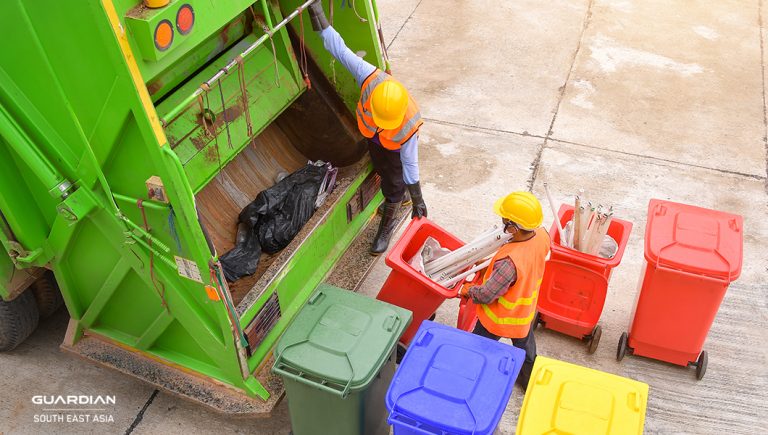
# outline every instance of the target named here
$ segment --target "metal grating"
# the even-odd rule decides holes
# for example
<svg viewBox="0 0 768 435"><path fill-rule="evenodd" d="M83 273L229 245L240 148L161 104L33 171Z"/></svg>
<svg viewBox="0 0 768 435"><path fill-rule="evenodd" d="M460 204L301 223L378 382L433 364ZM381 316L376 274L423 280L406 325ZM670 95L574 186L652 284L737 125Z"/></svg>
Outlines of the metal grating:
<svg viewBox="0 0 768 435"><path fill-rule="evenodd" d="M249 346L249 354L253 353L263 341L281 317L281 312L277 291L270 296L270 297L250 324L245 331L246 336Z"/></svg>
<svg viewBox="0 0 768 435"><path fill-rule="evenodd" d="M380 187L380 177L373 171L361 184L347 204L347 218L348 222L352 221L354 217L361 213L371 201L378 192Z"/></svg>

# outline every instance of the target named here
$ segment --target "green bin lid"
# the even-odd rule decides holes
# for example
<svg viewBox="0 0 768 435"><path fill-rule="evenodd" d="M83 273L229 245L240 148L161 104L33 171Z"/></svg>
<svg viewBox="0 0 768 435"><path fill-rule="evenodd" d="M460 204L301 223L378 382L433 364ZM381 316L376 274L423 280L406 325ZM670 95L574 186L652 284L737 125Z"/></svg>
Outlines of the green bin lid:
<svg viewBox="0 0 768 435"><path fill-rule="evenodd" d="M411 321L412 315L410 311L346 290L322 284L310 298L280 339L276 347L274 371L288 378L328 390L344 397L351 391L365 389L374 378L388 358L402 333Z"/></svg>

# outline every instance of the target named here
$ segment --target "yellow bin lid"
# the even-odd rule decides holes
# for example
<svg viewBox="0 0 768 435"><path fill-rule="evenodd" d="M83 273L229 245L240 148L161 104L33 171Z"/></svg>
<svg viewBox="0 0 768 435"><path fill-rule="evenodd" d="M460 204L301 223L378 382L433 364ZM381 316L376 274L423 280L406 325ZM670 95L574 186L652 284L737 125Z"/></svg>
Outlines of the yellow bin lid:
<svg viewBox="0 0 768 435"><path fill-rule="evenodd" d="M630 434L642 434L643 430L649 389L647 384L615 375L552 359L538 356L535 362L532 375L524 400L518 421L517 435L558 433L575 435Z"/></svg>

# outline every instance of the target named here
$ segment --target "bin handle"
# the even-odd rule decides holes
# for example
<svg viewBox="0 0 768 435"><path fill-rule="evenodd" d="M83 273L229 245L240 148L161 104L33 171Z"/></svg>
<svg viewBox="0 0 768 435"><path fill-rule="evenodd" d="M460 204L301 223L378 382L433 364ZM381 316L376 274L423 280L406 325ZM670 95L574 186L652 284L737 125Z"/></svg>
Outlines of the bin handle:
<svg viewBox="0 0 768 435"><path fill-rule="evenodd" d="M596 275L601 277L606 283L606 289L608 285L608 280L601 274L580 264L577 264L561 260L555 260L548 260L547 263L558 264L562 264L571 267L580 271L584 273ZM539 285L539 289L542 287Z"/></svg>
<svg viewBox="0 0 768 435"><path fill-rule="evenodd" d="M392 410L388 419L388 423L391 425L395 417L402 414L396 411L397 404L400 399L405 396L416 392L422 389L422 385L399 394L392 404ZM473 424L474 426L470 434L474 435L477 431L477 419L473 412L471 407L466 399L463 399L464 404L473 420ZM435 432L428 432L418 426L401 421L397 422L421 434L435 435ZM409 418L407 419L411 420L413 419Z"/></svg>
<svg viewBox="0 0 768 435"><path fill-rule="evenodd" d="M308 342L310 340L306 339L285 347L282 353L277 358L272 370L273 372L302 384L317 388L335 395L339 395L342 399L346 398L349 394L354 376L354 369L348 355L344 355L347 363L350 369L351 375L349 379L341 390L329 386L327 380L320 383L313 381L304 377L305 373L295 369L289 365L283 362L283 356L288 349L294 346Z"/></svg>
<svg viewBox="0 0 768 435"><path fill-rule="evenodd" d="M414 342L415 345L423 347L428 345L431 341L432 340L434 335L433 334L429 329L425 329Z"/></svg>
<svg viewBox="0 0 768 435"><path fill-rule="evenodd" d="M313 305L317 303L325 298L325 293L322 291L318 291L311 296L307 303L309 305Z"/></svg>
<svg viewBox="0 0 768 435"><path fill-rule="evenodd" d="M582 255L575 255L576 261L587 264L602 268L606 268L606 264L588 257L602 258L595 255L587 254L583 252L575 250L571 248L566 248L572 251L576 252ZM621 248L620 246L616 254L618 255L619 251ZM616 240L617 244L621 241Z"/></svg>
<svg viewBox="0 0 768 435"><path fill-rule="evenodd" d="M697 274L689 272L684 270L674 268L666 267L664 264L657 266L657 269L661 269L669 271L674 271L674 273L687 276L696 279L701 279L707 281L716 282L716 283L728 285L731 281L729 279Z"/></svg>
<svg viewBox="0 0 768 435"><path fill-rule="evenodd" d="M395 315L389 315L384 321L383 325L384 329L388 332L391 332L400 324L401 320L399 316Z"/></svg>
<svg viewBox="0 0 768 435"><path fill-rule="evenodd" d="M409 432L418 434L423 435L441 435L445 432L441 431L439 432L429 431L424 429L417 424L411 424L399 419L400 416L402 415L408 420L414 420L398 412L392 410L386 422L390 425L394 425L395 421L399 425L406 426Z"/></svg>
<svg viewBox="0 0 768 435"><path fill-rule="evenodd" d="M508 357L503 357L499 362L499 366L498 368L500 372L506 375L509 374L510 369L512 364L512 360Z"/></svg>
<svg viewBox="0 0 768 435"><path fill-rule="evenodd" d="M699 278L707 278L719 282L727 284L731 283L731 271L732 269L730 261L717 250L714 251L725 263L727 267L727 278L714 277L706 275L700 275L691 273L664 263L662 261L662 252L666 249L676 244L676 242L672 242L659 249L656 261L656 268L662 268L670 270L674 270L681 273Z"/></svg>

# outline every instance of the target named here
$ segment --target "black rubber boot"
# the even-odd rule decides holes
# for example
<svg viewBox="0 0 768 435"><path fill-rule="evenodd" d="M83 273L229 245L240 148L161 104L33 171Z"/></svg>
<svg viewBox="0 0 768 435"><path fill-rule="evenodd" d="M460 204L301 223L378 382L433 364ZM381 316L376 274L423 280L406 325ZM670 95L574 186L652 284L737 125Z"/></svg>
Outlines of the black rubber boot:
<svg viewBox="0 0 768 435"><path fill-rule="evenodd" d="M410 197L408 193L407 192L404 195L402 203L401 201L401 206L407 206L412 204L411 198ZM385 207L387 203L386 201L380 204L377 208L377 214L381 216L384 212Z"/></svg>
<svg viewBox="0 0 768 435"><path fill-rule="evenodd" d="M386 251L391 237L397 223L396 217L402 203L393 203L385 202L380 224L372 245L371 254L378 255Z"/></svg>

